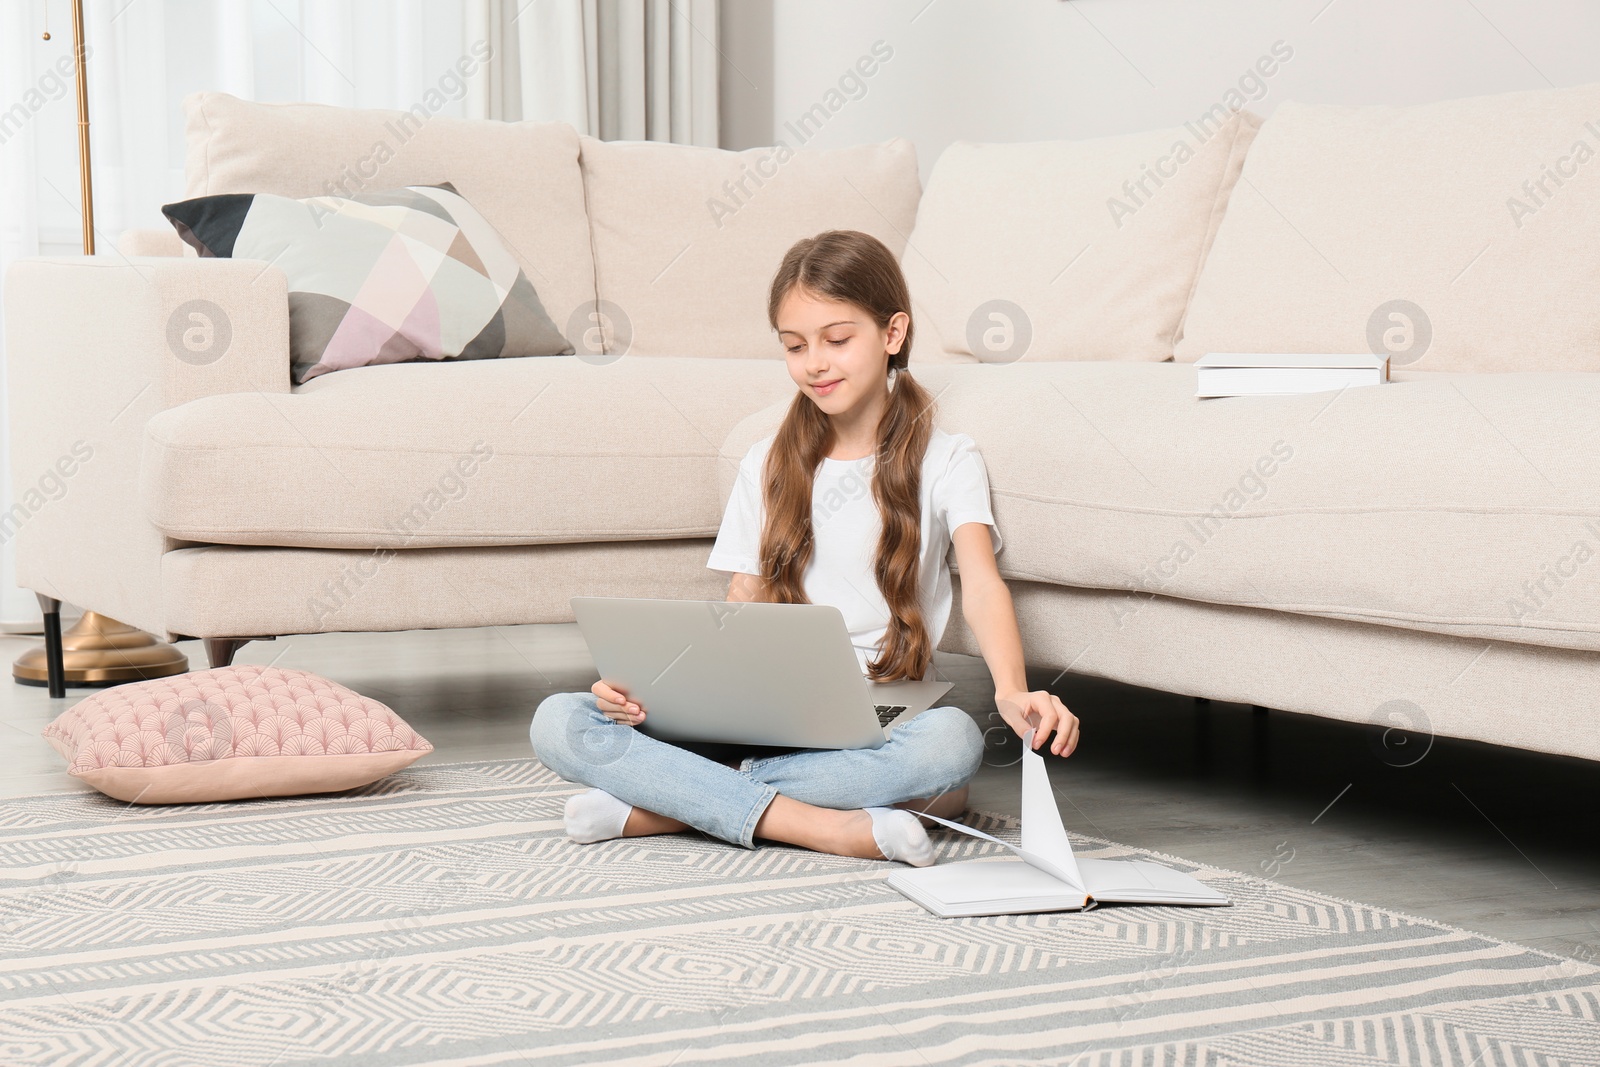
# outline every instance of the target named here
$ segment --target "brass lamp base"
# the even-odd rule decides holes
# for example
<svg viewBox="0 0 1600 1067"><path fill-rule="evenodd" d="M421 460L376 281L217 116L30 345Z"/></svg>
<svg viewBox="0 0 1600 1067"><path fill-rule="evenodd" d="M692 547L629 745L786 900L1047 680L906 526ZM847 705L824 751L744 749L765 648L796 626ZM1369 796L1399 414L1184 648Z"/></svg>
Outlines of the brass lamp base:
<svg viewBox="0 0 1600 1067"><path fill-rule="evenodd" d="M158 640L148 633L96 612L86 611L78 622L62 636L65 684L70 687L103 687L179 674L189 671L188 657L169 643ZM45 648L37 647L27 651L13 663L13 678L19 684L45 686L49 683Z"/></svg>

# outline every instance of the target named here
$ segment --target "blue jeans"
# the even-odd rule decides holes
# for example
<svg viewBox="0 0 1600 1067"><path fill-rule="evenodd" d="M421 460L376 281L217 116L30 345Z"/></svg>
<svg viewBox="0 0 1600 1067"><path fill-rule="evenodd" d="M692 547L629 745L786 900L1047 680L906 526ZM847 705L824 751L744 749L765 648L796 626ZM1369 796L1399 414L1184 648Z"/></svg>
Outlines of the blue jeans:
<svg viewBox="0 0 1600 1067"><path fill-rule="evenodd" d="M776 794L821 807L848 810L937 796L963 786L978 771L984 748L982 731L964 711L952 705L933 708L894 728L888 741L881 748L851 750L733 749L742 754L736 769L689 748L655 739L631 726L615 723L598 709L598 698L589 692L555 693L540 703L530 727L530 738L539 760L562 778L606 791L626 803L672 818L731 843L753 848L755 827Z"/></svg>

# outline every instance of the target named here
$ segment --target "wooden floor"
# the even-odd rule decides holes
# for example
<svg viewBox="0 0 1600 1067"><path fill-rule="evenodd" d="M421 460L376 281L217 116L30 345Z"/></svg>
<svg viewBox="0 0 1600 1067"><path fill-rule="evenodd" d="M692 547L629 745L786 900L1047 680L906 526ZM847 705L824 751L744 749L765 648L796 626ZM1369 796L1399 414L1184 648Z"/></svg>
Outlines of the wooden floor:
<svg viewBox="0 0 1600 1067"><path fill-rule="evenodd" d="M1408 767L1383 760L1368 729L1306 716L1192 699L1085 677L1066 676L1055 690L1084 723L1080 752L1050 764L1064 819L1072 830L1458 925L1549 951L1600 961L1600 764L1440 738ZM571 624L289 638L246 645L238 662L269 663L315 671L389 704L435 745L428 762L531 757L527 724L536 705L551 692L587 689L596 676L581 637ZM0 690L0 797L82 788L38 733L54 716L91 691L72 689L65 700L51 701L43 688L11 684ZM1015 814L1018 806L1018 744L995 715L989 677L981 660L939 653L936 666L957 685L947 699L972 713L994 742L972 790L973 806ZM3 635L0 650L8 664L38 639ZM199 642L184 642L193 669L207 666ZM1030 681L1043 687L1056 672L1047 670Z"/></svg>

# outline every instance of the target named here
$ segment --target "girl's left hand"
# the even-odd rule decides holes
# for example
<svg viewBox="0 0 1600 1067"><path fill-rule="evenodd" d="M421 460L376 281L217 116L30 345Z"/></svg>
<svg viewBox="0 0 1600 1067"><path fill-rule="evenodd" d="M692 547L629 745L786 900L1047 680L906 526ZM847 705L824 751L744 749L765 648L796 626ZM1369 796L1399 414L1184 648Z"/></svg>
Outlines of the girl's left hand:
<svg viewBox="0 0 1600 1067"><path fill-rule="evenodd" d="M1029 692L1017 691L997 694L996 703L1001 716L1019 736L1025 736L1029 729L1035 730L1032 748L1036 751L1053 730L1055 736L1049 748L1052 753L1061 756L1068 756L1074 751L1079 739L1079 720L1066 707L1060 699L1046 690Z"/></svg>

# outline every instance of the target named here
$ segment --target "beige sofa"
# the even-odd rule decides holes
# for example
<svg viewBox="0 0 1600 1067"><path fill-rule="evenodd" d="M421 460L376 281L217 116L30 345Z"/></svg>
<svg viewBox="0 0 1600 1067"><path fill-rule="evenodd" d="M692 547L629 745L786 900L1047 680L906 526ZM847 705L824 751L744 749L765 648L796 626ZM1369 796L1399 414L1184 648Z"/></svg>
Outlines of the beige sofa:
<svg viewBox="0 0 1600 1067"><path fill-rule="evenodd" d="M214 665L251 637L570 621L573 594L722 598L727 581L704 565L740 456L775 425L794 388L764 318L764 289L791 241L831 226L869 231L901 255L916 304L912 371L938 395L938 424L973 435L984 455L1029 663L1171 691L1600 760L1600 434L1600 183L1587 172L1548 189L1530 216L1507 207L1540 159L1563 175L1600 97L1594 86L1397 109L1283 106L1269 121L1217 114L1168 130L1086 142L950 146L922 190L910 143L745 152L592 141L559 124L466 122L300 105L256 105L209 93L188 100L188 196L248 190L297 195L449 180L500 229L578 355L349 369L290 386L285 278L271 263L193 259L169 233L130 233L115 256L23 260L5 278L18 581L25 587L170 638L206 638ZM1366 351L1373 337L1394 351L1394 383L1333 393L1197 401L1192 360L1206 351ZM179 342L197 307L227 339L198 355ZM979 653L958 610L940 647Z"/></svg>

